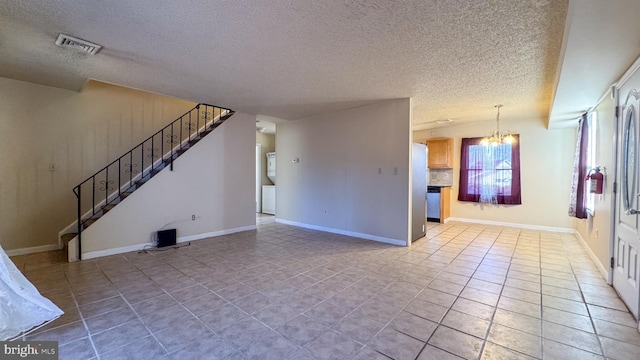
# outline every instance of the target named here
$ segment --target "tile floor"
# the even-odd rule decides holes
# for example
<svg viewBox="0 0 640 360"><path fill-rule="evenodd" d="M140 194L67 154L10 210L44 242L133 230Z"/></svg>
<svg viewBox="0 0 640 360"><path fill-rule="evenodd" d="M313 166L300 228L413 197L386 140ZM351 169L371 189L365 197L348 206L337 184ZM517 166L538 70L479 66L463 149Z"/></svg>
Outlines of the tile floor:
<svg viewBox="0 0 640 360"><path fill-rule="evenodd" d="M38 288L64 310L66 315L26 338L59 341L61 359L349 359L605 359L640 359L640 334L633 319L611 287L607 286L574 235L458 223L430 224L427 237L406 248L283 225L261 217L258 230L198 241L178 249L149 253L133 253L68 264L59 252L19 256L12 258Z"/></svg>

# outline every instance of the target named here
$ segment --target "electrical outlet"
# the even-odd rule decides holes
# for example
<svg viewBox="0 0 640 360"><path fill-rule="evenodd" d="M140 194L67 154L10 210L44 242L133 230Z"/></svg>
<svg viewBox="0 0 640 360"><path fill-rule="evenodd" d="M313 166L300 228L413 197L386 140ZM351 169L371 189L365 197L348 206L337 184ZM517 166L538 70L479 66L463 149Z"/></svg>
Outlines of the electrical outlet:
<svg viewBox="0 0 640 360"><path fill-rule="evenodd" d="M196 220L196 216L194 213L191 218L192 218L192 221L195 221Z"/></svg>
<svg viewBox="0 0 640 360"><path fill-rule="evenodd" d="M328 214L328 209L324 209L324 213L325 215Z"/></svg>
<svg viewBox="0 0 640 360"><path fill-rule="evenodd" d="M396 167L394 167L393 175L394 173L394 175L398 175L398 168Z"/></svg>
<svg viewBox="0 0 640 360"><path fill-rule="evenodd" d="M57 170L56 165L55 163L50 163L49 166L49 171L52 172L56 171Z"/></svg>
<svg viewBox="0 0 640 360"><path fill-rule="evenodd" d="M382 174L382 168L378 168L378 171L377 172L379 175Z"/></svg>

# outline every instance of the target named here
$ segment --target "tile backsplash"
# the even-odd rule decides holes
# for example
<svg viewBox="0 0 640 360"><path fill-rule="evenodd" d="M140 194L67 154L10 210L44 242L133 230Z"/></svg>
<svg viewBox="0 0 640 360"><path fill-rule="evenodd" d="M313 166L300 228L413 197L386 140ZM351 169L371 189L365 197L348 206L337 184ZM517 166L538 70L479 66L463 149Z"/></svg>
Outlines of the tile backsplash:
<svg viewBox="0 0 640 360"><path fill-rule="evenodd" d="M452 186L453 176L453 169L449 168L445 169L429 168L429 174L428 185L433 186Z"/></svg>

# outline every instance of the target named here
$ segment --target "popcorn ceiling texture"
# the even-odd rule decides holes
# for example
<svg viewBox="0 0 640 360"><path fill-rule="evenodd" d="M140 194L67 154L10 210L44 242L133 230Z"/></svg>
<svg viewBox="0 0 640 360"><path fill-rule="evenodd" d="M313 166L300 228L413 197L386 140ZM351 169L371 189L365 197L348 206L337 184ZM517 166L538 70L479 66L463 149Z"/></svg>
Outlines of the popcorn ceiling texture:
<svg viewBox="0 0 640 360"><path fill-rule="evenodd" d="M504 103L503 118L540 118L548 115L569 0L426 0L404 1L377 0L323 1L274 0L266 1L172 1L140 0L123 2L90 0L45 1L35 0L0 0L0 76L80 91L89 78L196 101L206 101L251 113L259 113L286 119L296 119L393 98L412 97L414 128L428 128L435 119L453 118L456 122L492 120L495 115L493 104ZM61 49L53 43L60 32L104 45L100 53L90 56Z"/></svg>

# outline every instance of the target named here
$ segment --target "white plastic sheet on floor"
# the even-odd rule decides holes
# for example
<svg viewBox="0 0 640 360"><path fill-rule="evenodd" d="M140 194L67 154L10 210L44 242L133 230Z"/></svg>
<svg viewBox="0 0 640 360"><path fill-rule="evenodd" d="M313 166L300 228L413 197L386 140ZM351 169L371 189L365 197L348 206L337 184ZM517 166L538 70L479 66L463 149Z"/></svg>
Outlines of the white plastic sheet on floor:
<svg viewBox="0 0 640 360"><path fill-rule="evenodd" d="M37 327L54 320L62 315L64 312L49 300L41 295L38 291L17 268L0 246L0 340L8 340L13 339Z"/></svg>

